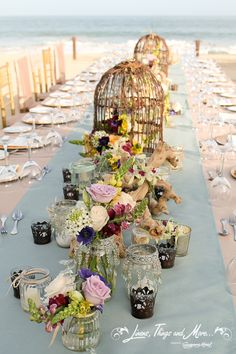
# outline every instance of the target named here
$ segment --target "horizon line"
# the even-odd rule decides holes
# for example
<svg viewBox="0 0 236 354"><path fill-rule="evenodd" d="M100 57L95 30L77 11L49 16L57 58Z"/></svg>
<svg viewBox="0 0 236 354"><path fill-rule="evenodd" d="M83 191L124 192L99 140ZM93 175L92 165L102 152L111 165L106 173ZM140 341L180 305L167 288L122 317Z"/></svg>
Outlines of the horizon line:
<svg viewBox="0 0 236 354"><path fill-rule="evenodd" d="M52 15L48 14L9 14L1 14L0 17L52 17L110 17L161 17L236 17L236 13L235 15L229 14L217 14L219 15L213 14L175 14L159 14L155 15L151 14L135 14L137 15L131 14L80 14L56 14Z"/></svg>

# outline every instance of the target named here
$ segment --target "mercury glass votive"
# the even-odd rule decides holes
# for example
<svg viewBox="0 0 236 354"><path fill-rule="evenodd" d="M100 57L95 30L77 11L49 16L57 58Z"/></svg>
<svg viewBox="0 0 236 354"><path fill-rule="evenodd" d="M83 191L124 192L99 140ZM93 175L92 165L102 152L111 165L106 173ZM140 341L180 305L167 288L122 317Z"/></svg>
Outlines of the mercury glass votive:
<svg viewBox="0 0 236 354"><path fill-rule="evenodd" d="M140 227L135 226L132 230L132 243L135 244L148 244L150 241L150 236L149 232L144 229L143 229Z"/></svg>
<svg viewBox="0 0 236 354"><path fill-rule="evenodd" d="M122 272L127 288L131 306L131 313L134 317L142 319L151 317L153 315L154 311L155 300L160 280L161 268L157 247L149 244L135 244L137 245L132 245L127 248L127 256L123 263L123 267Z"/></svg>
<svg viewBox="0 0 236 354"><path fill-rule="evenodd" d="M177 249L176 247L176 256L186 256L188 252L189 245L191 232L191 228L189 226L185 225L179 225L178 228Z"/></svg>

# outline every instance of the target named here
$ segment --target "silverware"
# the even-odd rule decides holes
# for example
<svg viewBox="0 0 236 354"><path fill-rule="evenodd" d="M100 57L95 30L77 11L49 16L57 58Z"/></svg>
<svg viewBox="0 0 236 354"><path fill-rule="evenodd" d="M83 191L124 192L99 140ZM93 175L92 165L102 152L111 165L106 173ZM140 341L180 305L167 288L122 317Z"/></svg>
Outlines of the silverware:
<svg viewBox="0 0 236 354"><path fill-rule="evenodd" d="M43 177L47 174L51 172L51 168L48 166L44 166L42 169L42 177Z"/></svg>
<svg viewBox="0 0 236 354"><path fill-rule="evenodd" d="M23 213L19 210L15 211L14 211L12 215L12 219L14 220L13 230L12 228L11 234L14 235L18 233L17 227L18 223L18 221L22 220L23 218Z"/></svg>
<svg viewBox="0 0 236 354"><path fill-rule="evenodd" d="M234 241L236 241L236 216L230 216L229 219L229 224L233 227L234 235Z"/></svg>
<svg viewBox="0 0 236 354"><path fill-rule="evenodd" d="M1 226L0 230L1 234L7 234L7 231L5 227L5 223L7 219L7 216L6 215L2 215L0 219L1 221Z"/></svg>
<svg viewBox="0 0 236 354"><path fill-rule="evenodd" d="M227 227L226 229L228 222L228 220L224 218L221 218L220 221L222 225L222 231L218 233L222 236L227 236L228 234Z"/></svg>

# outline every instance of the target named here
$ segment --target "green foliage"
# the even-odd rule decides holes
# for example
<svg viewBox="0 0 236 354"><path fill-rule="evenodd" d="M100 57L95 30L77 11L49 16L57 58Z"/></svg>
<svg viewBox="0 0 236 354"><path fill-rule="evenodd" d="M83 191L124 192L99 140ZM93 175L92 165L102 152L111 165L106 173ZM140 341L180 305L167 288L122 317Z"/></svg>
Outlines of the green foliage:
<svg viewBox="0 0 236 354"><path fill-rule="evenodd" d="M141 202L136 205L134 209L133 214L134 219L137 219L141 217L144 213L148 203L148 200L146 198L141 201Z"/></svg>
<svg viewBox="0 0 236 354"><path fill-rule="evenodd" d="M85 144L83 140L69 140L69 143L77 145L84 146Z"/></svg>

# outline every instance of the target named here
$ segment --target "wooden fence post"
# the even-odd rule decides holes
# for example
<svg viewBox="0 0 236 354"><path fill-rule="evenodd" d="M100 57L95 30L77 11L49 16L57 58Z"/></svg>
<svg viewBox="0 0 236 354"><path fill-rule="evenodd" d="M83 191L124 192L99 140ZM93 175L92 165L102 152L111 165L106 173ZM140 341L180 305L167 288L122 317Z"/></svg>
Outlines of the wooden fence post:
<svg viewBox="0 0 236 354"><path fill-rule="evenodd" d="M72 37L72 41L73 53L73 60L76 60L77 58L77 41L76 37Z"/></svg>

